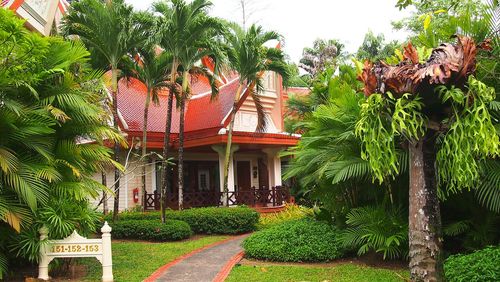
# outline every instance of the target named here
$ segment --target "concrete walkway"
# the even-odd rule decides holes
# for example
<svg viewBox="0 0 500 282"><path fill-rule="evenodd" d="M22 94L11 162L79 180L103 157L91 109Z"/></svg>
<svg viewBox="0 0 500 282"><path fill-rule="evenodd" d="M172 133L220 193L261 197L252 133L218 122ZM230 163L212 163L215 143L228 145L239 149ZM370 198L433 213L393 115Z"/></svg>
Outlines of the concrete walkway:
<svg viewBox="0 0 500 282"><path fill-rule="evenodd" d="M243 250L241 246L242 241L249 235L244 235L202 250L181 260L165 269L158 275L149 278L145 281L157 281L180 282L211 282L220 278L222 272L227 271L228 266L234 258L238 256Z"/></svg>

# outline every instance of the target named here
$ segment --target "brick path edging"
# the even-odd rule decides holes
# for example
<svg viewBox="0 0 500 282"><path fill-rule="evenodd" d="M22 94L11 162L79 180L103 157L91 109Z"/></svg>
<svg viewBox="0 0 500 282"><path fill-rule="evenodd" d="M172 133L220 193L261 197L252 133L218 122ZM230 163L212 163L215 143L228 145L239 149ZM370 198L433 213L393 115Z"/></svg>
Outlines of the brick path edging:
<svg viewBox="0 0 500 282"><path fill-rule="evenodd" d="M214 279L212 282L223 282L228 276L232 269L237 263L241 261L244 255L244 251L242 251L232 257L224 266Z"/></svg>
<svg viewBox="0 0 500 282"><path fill-rule="evenodd" d="M230 241L238 239L248 234L244 234L228 238L221 241L215 242L198 249L194 250L189 253L183 255L168 263L164 265L159 268L148 277L142 281L147 282L154 282L171 267L185 259L190 257L200 252L213 247L226 243ZM237 254L231 258L229 262L223 267L223 271L229 263L239 254ZM231 266L227 274L224 278L225 279L229 273L231 269L241 258ZM218 273L217 276L218 278L220 273Z"/></svg>

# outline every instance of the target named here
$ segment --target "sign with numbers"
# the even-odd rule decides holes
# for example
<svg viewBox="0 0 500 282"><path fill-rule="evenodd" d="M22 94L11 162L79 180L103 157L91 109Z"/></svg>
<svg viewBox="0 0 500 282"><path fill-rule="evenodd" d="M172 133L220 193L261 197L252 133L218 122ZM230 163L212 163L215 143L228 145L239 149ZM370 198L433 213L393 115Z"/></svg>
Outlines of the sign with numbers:
<svg viewBox="0 0 500 282"><path fill-rule="evenodd" d="M47 243L42 245L40 249L39 279L44 280L49 280L48 271L48 264L55 258L89 257L95 257L101 262L103 269L102 281L108 282L113 281L112 266L111 239L111 228L106 221L104 225L101 229L102 235L101 239L88 239L79 235L76 230L69 236L61 240L47 240ZM48 238L48 231L45 227L40 230L40 238L42 242Z"/></svg>

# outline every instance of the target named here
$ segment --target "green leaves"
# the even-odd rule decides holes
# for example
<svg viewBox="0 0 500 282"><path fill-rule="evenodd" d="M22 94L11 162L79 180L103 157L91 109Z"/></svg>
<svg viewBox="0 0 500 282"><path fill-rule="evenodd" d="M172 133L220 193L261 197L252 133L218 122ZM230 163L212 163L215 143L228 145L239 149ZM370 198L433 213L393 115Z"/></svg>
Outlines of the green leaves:
<svg viewBox="0 0 500 282"><path fill-rule="evenodd" d="M357 254L360 256L372 250L383 254L384 259L406 258L408 250L408 226L400 209L390 209L386 210L383 205L375 207L364 207L352 209L347 215L347 222L348 227L341 232L337 239L345 248L358 248Z"/></svg>
<svg viewBox="0 0 500 282"><path fill-rule="evenodd" d="M395 134L402 135L408 140L412 142L416 141L425 134L425 124L426 120L422 113L423 103L421 102L421 98L417 96L412 99L410 94L404 94L401 98L397 99L396 103L394 105L394 111L392 117L392 124L391 122L392 129Z"/></svg>
<svg viewBox="0 0 500 282"><path fill-rule="evenodd" d="M381 184L386 176L393 176L399 173L398 166L398 161L395 148L394 139L395 135L391 126L388 122L386 115L391 113L387 111L387 101L383 98L381 94L371 94L361 106L360 118L356 124L355 132L357 137L361 139L362 143L362 150L361 155L362 159L369 161L371 169L373 173L373 180L377 179Z"/></svg>
<svg viewBox="0 0 500 282"><path fill-rule="evenodd" d="M27 31L10 11L0 8L0 57L5 58L0 63L0 220L1 241L0 251L36 261L40 244L38 229L43 225L48 225L51 238L60 238L66 236L75 229L87 234L95 230L97 215L89 206L89 197L95 197L103 187L91 177L106 164L113 164L109 149L102 145L103 139L123 140L119 133L103 123L103 116L107 119L109 115L104 107L104 95L101 91L101 72L89 69L88 61L89 53L80 42L68 42L60 38L42 37ZM0 263L0 274L4 271L5 264L2 256Z"/></svg>
<svg viewBox="0 0 500 282"><path fill-rule="evenodd" d="M465 188L469 189L473 187L478 183L480 172L478 159L483 159L487 157L494 157L500 154L499 148L500 142L495 128L492 123L492 119L488 109L487 103L493 100L495 96L494 89L487 86L483 83L470 76L468 82L468 89L467 94L457 88L452 88L448 90L440 87L438 90L444 102L451 101L453 111L452 122L448 131L443 137L439 151L438 151L436 160L438 167L438 183L442 188L446 187L446 192L457 192Z"/></svg>

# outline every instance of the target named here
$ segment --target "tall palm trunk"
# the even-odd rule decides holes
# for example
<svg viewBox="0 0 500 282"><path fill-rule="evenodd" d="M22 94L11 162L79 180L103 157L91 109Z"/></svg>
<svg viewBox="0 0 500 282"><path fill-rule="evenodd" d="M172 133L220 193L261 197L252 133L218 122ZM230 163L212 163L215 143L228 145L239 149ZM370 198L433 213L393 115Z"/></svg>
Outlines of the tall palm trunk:
<svg viewBox="0 0 500 282"><path fill-rule="evenodd" d="M166 215L165 211L167 202L166 194L168 190L168 156L168 152L170 140L171 123L172 115L174 89L176 80L176 76L178 64L176 59L174 58L172 65L171 72L171 89L169 90L168 103L165 132L162 157L163 157L162 163L162 167L161 176L162 182L160 194L160 199L161 219L164 224L166 221Z"/></svg>
<svg viewBox="0 0 500 282"><path fill-rule="evenodd" d="M180 95L180 108L179 131L179 138L178 161L178 206L179 210L183 210L183 192L184 178L183 174L184 148L184 124L185 104L187 97L188 76L188 72L184 71L183 75L182 88Z"/></svg>
<svg viewBox="0 0 500 282"><path fill-rule="evenodd" d="M114 126L117 131L119 127L118 124L119 120L118 119L117 93L118 89L117 71L118 71L116 66L112 66L112 97L113 101L112 110ZM115 167L114 174L114 189L115 193L113 211L113 218L112 216L113 223L118 217L119 206L120 186L120 173L119 169ZM114 161L119 163L120 145L115 141L114 148Z"/></svg>
<svg viewBox="0 0 500 282"><path fill-rule="evenodd" d="M105 216L108 212L107 194L106 191L103 191L102 198L101 200L103 205L103 213ZM101 172L101 184L107 187L107 179L106 170L103 169Z"/></svg>
<svg viewBox="0 0 500 282"><path fill-rule="evenodd" d="M147 91L144 111L143 126L142 146L142 150L141 157L143 161L142 174L142 208L145 209L146 207L146 167L148 163L146 159L147 149L147 129L148 115L151 93L151 89L148 87Z"/></svg>
<svg viewBox="0 0 500 282"><path fill-rule="evenodd" d="M410 144L410 175L409 208L409 250L411 281L442 281L443 277L441 245L442 246L440 209L435 176L435 169L434 165L436 156L435 147L435 138L429 133L415 144Z"/></svg>
<svg viewBox="0 0 500 282"><path fill-rule="evenodd" d="M241 82L235 94L232 111L231 112L231 119L229 124L227 140L224 163L224 181L223 186L224 198L224 205L228 205L229 196L228 193L228 176L229 172L230 158L232 142L232 136L234 127L235 117L236 116L238 103L241 97L241 93L243 88L243 84Z"/></svg>

